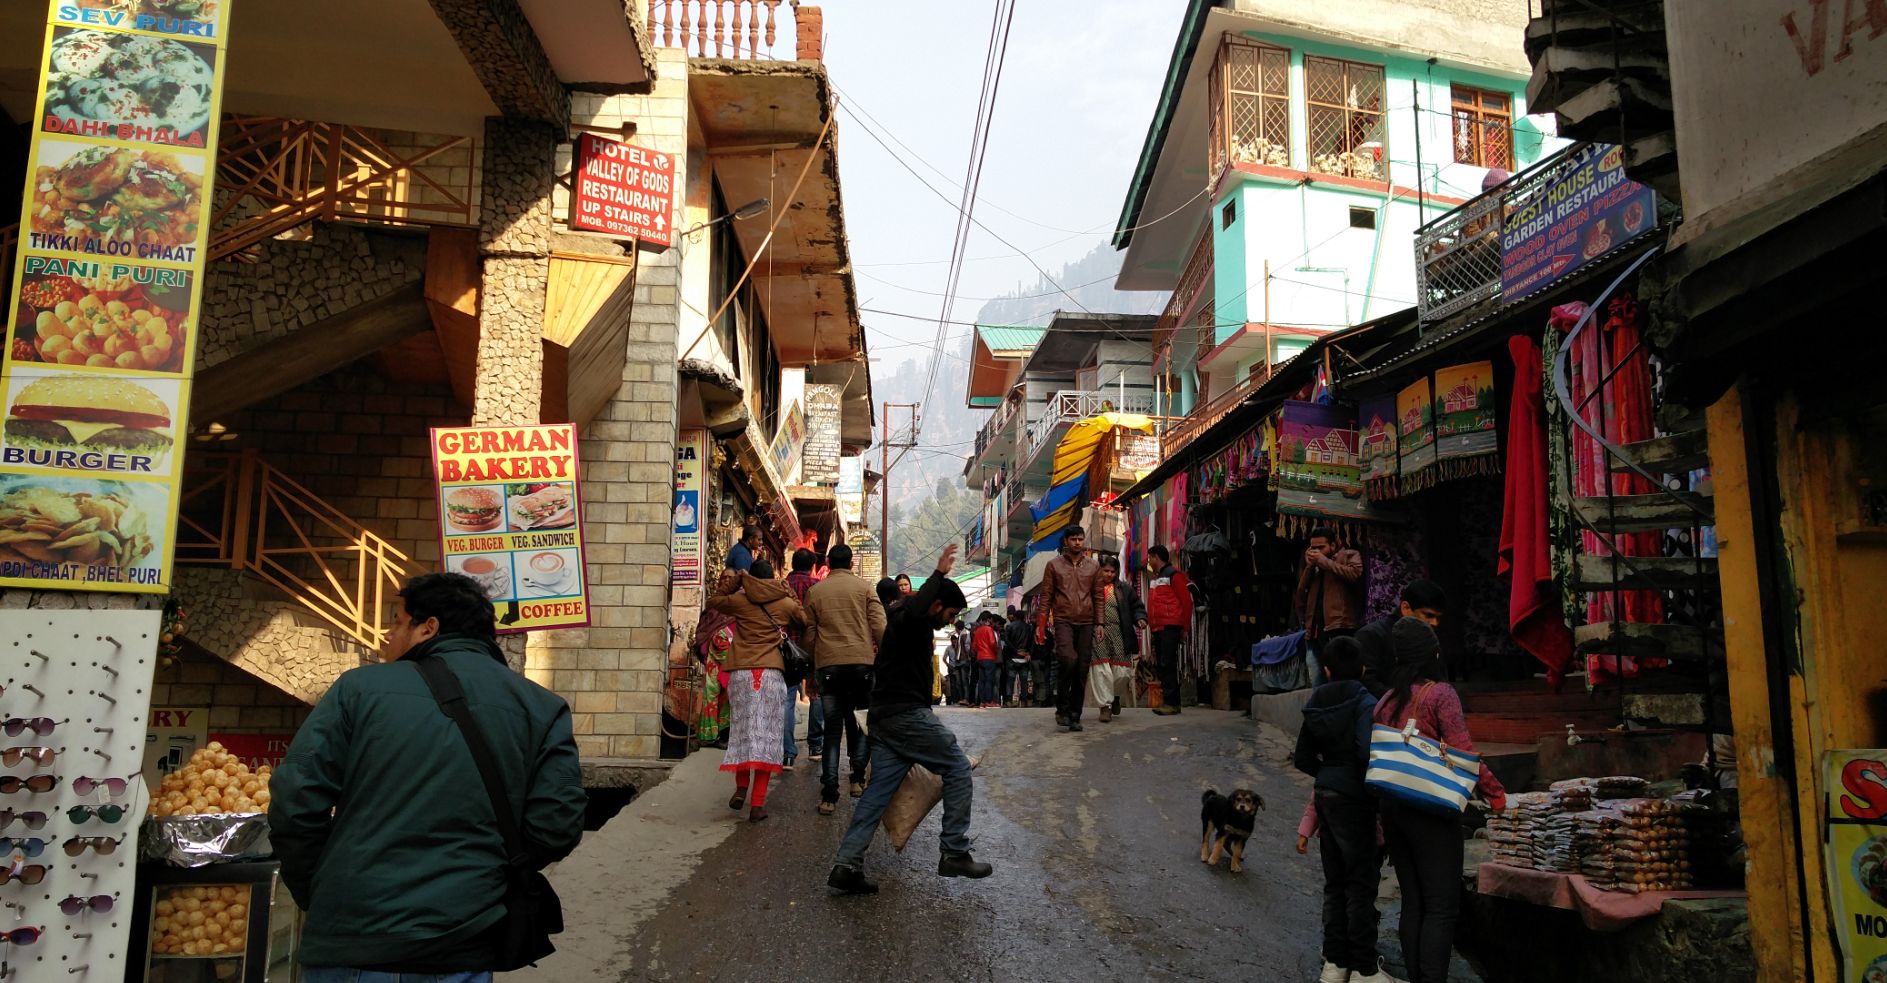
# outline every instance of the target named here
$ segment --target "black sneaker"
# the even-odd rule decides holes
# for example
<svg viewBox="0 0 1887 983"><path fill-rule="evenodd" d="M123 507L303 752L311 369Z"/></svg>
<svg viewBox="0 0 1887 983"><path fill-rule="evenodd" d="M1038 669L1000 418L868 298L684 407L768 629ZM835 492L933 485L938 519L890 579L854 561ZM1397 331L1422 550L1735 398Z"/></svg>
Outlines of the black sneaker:
<svg viewBox="0 0 1887 983"><path fill-rule="evenodd" d="M1071 732L1082 732L1084 728L1079 719L1072 719L1066 728Z"/></svg>
<svg viewBox="0 0 1887 983"><path fill-rule="evenodd" d="M1119 698L1117 696L1111 703L1110 707L1112 716L1118 717L1121 713L1121 706Z"/></svg>
<svg viewBox="0 0 1887 983"><path fill-rule="evenodd" d="M868 895L878 893L879 888L877 884L866 879L861 868L835 865L829 874L828 881L828 888L850 895Z"/></svg>
<svg viewBox="0 0 1887 983"><path fill-rule="evenodd" d="M976 861L968 852L963 853L944 853L940 859L938 867L938 875L946 877L964 877L974 879L989 877L994 868L989 864Z"/></svg>
<svg viewBox="0 0 1887 983"><path fill-rule="evenodd" d="M1057 727L1063 730L1069 729L1069 720L1065 715L1057 713L1056 720Z"/></svg>

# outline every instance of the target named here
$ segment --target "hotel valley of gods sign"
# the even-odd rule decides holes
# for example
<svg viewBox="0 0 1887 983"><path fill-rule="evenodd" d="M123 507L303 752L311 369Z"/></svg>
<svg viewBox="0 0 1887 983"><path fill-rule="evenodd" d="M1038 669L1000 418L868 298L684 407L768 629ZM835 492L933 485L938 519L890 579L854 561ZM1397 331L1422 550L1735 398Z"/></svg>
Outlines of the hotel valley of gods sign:
<svg viewBox="0 0 1887 983"><path fill-rule="evenodd" d="M0 431L0 586L157 593L170 589L182 456L201 315L230 0L188 4L49 5L9 306L10 324L0 376L4 429ZM158 15L156 8L189 8L193 17Z"/></svg>
<svg viewBox="0 0 1887 983"><path fill-rule="evenodd" d="M596 232L665 247L673 243L672 219L675 160L671 155L604 138L590 132L579 135L573 180L570 226L573 230Z"/></svg>
<svg viewBox="0 0 1887 983"><path fill-rule="evenodd" d="M671 517L671 583L676 586L700 586L703 581L702 499L704 495L707 458L706 431L699 429L682 429L676 444L673 499Z"/></svg>
<svg viewBox="0 0 1887 983"><path fill-rule="evenodd" d="M449 571L463 574L478 582L494 604L500 633L585 626L590 623L581 528L577 439L574 424L435 428L430 433L437 482L444 564Z"/></svg>

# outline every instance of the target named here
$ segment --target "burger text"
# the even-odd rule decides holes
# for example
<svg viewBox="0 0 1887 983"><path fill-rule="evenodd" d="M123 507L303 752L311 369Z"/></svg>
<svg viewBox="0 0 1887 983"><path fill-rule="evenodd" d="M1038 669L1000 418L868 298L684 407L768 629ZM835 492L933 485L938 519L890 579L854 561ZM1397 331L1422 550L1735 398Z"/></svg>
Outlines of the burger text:
<svg viewBox="0 0 1887 983"><path fill-rule="evenodd" d="M542 478L568 478L572 459L568 456L542 457L518 456L514 457L490 457L465 459L443 458L439 460L439 480L443 483L467 481L502 481L511 482ZM446 440L449 434L441 437L442 445Z"/></svg>
<svg viewBox="0 0 1887 983"><path fill-rule="evenodd" d="M153 469L153 458L148 456L88 451L39 449L8 446L0 450L0 463L71 470L150 473Z"/></svg>

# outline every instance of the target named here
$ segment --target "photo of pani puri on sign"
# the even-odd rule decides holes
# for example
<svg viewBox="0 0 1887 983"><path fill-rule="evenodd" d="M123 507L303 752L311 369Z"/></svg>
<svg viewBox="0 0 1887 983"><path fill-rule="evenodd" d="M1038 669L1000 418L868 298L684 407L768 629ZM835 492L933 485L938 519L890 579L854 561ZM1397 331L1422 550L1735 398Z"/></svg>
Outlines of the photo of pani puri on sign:
<svg viewBox="0 0 1887 983"><path fill-rule="evenodd" d="M511 531L523 532L541 529L569 528L576 522L574 484L569 482L516 484L507 486Z"/></svg>
<svg viewBox="0 0 1887 983"><path fill-rule="evenodd" d="M448 534L458 534L494 531L503 526L504 508L502 486L464 486L445 489L442 496Z"/></svg>
<svg viewBox="0 0 1887 983"><path fill-rule="evenodd" d="M87 578L156 583L155 567L122 575L115 574L161 556L157 539L162 533L165 487L161 484L51 478L21 475L0 479L0 576L52 577L44 564L75 564L104 570L82 570L61 579L82 580Z"/></svg>
<svg viewBox="0 0 1887 983"><path fill-rule="evenodd" d="M11 377L4 425L0 432L0 465L152 475L169 475L174 436L173 406L180 404L180 381L163 379L135 380L116 375L32 370L17 372Z"/></svg>
<svg viewBox="0 0 1887 983"><path fill-rule="evenodd" d="M83 144L62 140L39 140L25 247L86 254L102 258L193 262L197 257L204 162L202 157L178 155L158 150Z"/></svg>
<svg viewBox="0 0 1887 983"><path fill-rule="evenodd" d="M106 31L56 28L50 52L43 129L49 133L63 133L195 147L205 146L213 96L215 48L168 39Z"/></svg>
<svg viewBox="0 0 1887 983"><path fill-rule="evenodd" d="M191 271L141 265L29 255L24 260L24 274L8 350L12 361L173 373L182 373L191 326L186 314L192 278Z"/></svg>

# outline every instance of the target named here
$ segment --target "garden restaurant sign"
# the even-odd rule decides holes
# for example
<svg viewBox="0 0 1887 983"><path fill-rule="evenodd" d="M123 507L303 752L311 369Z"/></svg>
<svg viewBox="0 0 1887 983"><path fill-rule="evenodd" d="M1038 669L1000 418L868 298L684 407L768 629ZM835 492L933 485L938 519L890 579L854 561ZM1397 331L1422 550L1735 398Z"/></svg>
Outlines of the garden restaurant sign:
<svg viewBox="0 0 1887 983"><path fill-rule="evenodd" d="M499 632L580 627L590 624L581 529L577 442L574 424L433 428L431 435L445 567L477 581L495 606Z"/></svg>
<svg viewBox="0 0 1887 983"><path fill-rule="evenodd" d="M6 310L10 323L0 378L4 431L0 433L0 586L156 593L170 590L183 455L208 246L227 25L232 0L206 0L187 4L50 4L44 34L17 252ZM159 9L189 10L189 16L158 15Z"/></svg>

